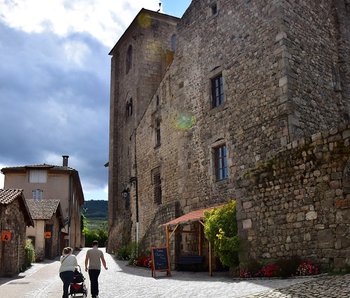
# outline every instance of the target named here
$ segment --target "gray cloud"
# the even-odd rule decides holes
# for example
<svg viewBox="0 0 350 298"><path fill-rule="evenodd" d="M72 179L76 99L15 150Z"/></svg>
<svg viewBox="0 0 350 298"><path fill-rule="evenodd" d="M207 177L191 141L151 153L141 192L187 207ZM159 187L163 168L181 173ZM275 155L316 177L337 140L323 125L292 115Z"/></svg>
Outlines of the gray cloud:
<svg viewBox="0 0 350 298"><path fill-rule="evenodd" d="M103 189L107 183L107 171L103 166L108 158L109 81L110 59L108 55L109 49L95 39L85 34L75 33L64 38L48 33L30 34L7 27L0 22L0 53L1 57L0 70L0 137L1 141L0 150L0 164L12 166L46 162L57 163L57 156L64 154L72 156L70 165L78 170L83 184L91 189Z"/></svg>

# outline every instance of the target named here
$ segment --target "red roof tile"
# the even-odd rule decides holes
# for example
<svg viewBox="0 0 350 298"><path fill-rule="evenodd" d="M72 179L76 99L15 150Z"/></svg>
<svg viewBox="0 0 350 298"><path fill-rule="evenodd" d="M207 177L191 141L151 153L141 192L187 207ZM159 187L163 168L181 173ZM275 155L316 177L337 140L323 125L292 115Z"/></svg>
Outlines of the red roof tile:
<svg viewBox="0 0 350 298"><path fill-rule="evenodd" d="M162 225L168 226L167 225L187 224L193 222L202 220L204 217L205 212L208 211L215 209L213 208L218 208L222 206L221 204L220 206L216 206L198 210L190 212L177 218L170 221Z"/></svg>

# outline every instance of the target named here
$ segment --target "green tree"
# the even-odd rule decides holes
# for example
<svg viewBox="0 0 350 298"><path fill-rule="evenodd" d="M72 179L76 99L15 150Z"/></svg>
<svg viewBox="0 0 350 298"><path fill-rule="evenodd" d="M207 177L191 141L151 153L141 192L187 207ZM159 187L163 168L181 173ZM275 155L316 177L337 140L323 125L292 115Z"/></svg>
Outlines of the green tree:
<svg viewBox="0 0 350 298"><path fill-rule="evenodd" d="M216 208L211 211L205 213L204 231L206 238L214 244L216 254L219 258L222 264L226 266L231 267L238 265L239 238L237 234L236 206L236 202L232 200L227 204L220 208Z"/></svg>

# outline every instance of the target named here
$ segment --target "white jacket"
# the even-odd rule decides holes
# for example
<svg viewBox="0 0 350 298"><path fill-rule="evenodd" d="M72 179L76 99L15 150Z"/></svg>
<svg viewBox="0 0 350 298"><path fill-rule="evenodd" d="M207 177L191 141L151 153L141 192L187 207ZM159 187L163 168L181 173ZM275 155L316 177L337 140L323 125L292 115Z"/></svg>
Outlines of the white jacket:
<svg viewBox="0 0 350 298"><path fill-rule="evenodd" d="M67 271L74 271L76 266L78 265L76 256L71 254L71 255L60 256L62 257L60 259L61 265L59 269L59 273Z"/></svg>

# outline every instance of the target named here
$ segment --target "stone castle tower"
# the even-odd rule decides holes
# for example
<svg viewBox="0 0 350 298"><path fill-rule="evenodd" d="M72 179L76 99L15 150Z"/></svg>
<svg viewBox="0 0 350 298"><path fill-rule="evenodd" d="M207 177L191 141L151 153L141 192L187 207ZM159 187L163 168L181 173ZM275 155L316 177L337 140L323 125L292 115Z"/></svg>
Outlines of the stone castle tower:
<svg viewBox="0 0 350 298"><path fill-rule="evenodd" d="M326 263L345 263L348 257L343 251L350 248L349 239L336 233L350 223L345 221L337 222L336 218L347 218L347 161L350 156L346 148L349 143L347 132L350 112L350 4L348 0L293 1L193 0L183 17L179 19L142 10L112 51L110 160L109 181L110 250L114 250L121 244L138 237L146 246L164 244L164 234L160 225L178 216L197 209L218 205L233 199L237 200L239 233L248 243L250 255L256 257L284 257L294 255L314 256ZM149 26L138 25L137 20L146 11ZM334 155L334 148L338 148L336 159L328 157ZM332 241L341 241L342 245L334 246ZM182 239L177 247L185 247ZM282 229L276 231L276 225Z"/></svg>
<svg viewBox="0 0 350 298"><path fill-rule="evenodd" d="M112 58L111 75L110 134L109 183L109 213L110 237L113 241L109 248L114 250L114 246L131 241L131 211L127 206L130 200L136 200L130 197L130 177L136 177L137 169L135 161L135 130L158 86L161 81L168 66L172 59L174 42L176 30L177 18L142 9L111 51ZM127 197L121 196L124 190Z"/></svg>

